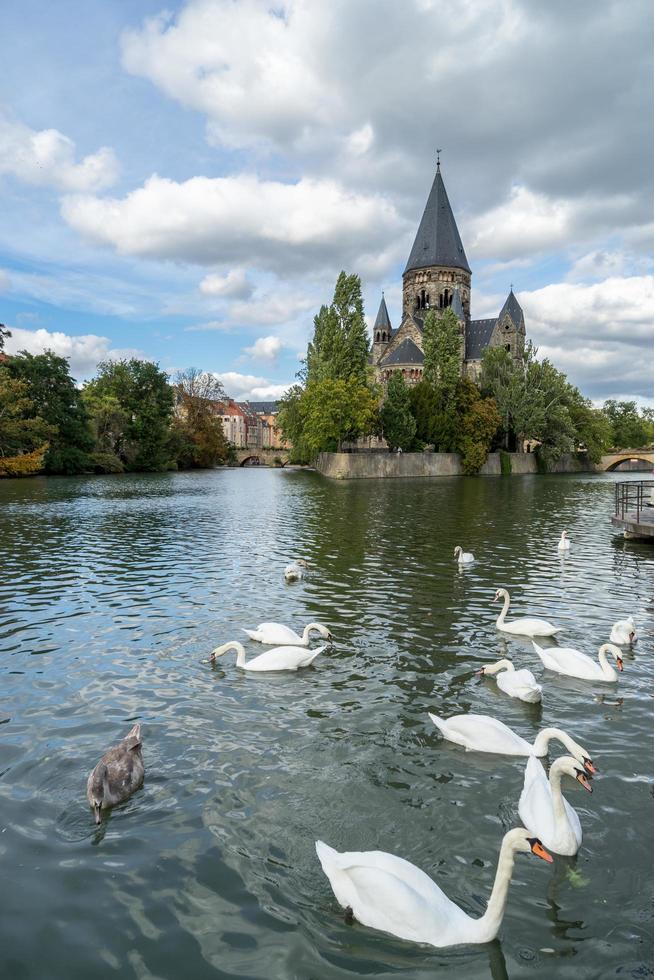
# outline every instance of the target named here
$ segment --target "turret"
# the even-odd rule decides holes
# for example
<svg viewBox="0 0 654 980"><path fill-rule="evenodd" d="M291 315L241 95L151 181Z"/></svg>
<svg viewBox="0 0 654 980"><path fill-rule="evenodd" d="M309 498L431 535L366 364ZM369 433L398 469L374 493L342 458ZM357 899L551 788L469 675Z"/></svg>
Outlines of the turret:
<svg viewBox="0 0 654 980"><path fill-rule="evenodd" d="M391 324L383 292L379 308L373 329L372 363L377 365L387 349L393 333Z"/></svg>

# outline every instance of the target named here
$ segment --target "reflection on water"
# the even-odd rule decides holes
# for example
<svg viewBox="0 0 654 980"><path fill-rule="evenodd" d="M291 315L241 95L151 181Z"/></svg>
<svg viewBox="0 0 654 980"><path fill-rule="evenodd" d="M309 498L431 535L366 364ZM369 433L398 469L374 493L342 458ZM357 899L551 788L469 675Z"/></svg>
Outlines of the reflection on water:
<svg viewBox="0 0 654 980"><path fill-rule="evenodd" d="M650 547L614 537L610 524L611 476L330 483L302 471L241 471L79 479L40 479L0 483L0 640L2 680L0 759L0 859L5 897L0 935L0 976L322 978L551 977L647 976L654 962L654 905L650 869L654 736L651 723L654 554ZM347 850L380 848L401 854L435 877L451 898L473 915L481 914L491 890L501 834L516 823L525 760L473 754L443 741L425 713L444 715L470 711L495 715L530 741L545 725L563 727L590 749L600 769L591 798L573 784L564 788L581 819L585 841L576 859L558 858L552 866L520 855L499 940L484 947L438 951L405 943L345 921L314 855L316 837ZM634 614L642 637L617 685L589 684L544 673L529 641L497 634L492 597L499 586L512 592L512 615L539 615L562 626L561 642L594 653L617 619ZM309 621L325 621L336 638L313 667L294 675L245 675L229 661L212 668L203 662L212 648L269 619L301 629ZM100 755L138 720L144 728L145 787L96 828L85 802L85 777ZM481 664L508 656L531 669L544 687L542 706L505 697L492 680L474 675ZM281 575L289 559L308 558L311 567L303 583L286 586ZM452 557L456 543L475 553L475 565L460 568ZM565 526L573 544L564 557L555 546Z"/></svg>

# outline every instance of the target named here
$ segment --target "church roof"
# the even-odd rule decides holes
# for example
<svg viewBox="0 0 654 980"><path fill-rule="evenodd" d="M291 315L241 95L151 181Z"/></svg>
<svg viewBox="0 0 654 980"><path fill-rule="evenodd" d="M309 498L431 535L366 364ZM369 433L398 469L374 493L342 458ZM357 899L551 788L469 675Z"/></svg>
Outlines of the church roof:
<svg viewBox="0 0 654 980"><path fill-rule="evenodd" d="M467 360L476 360L481 358L485 349L489 343L494 329L497 323L497 318L488 318L490 319L471 320L467 323L465 335L466 345L465 356Z"/></svg>
<svg viewBox="0 0 654 980"><path fill-rule="evenodd" d="M380 360L380 366L385 367L389 367L394 365L415 364L422 364L424 361L424 354L409 337L399 344L399 346Z"/></svg>
<svg viewBox="0 0 654 980"><path fill-rule="evenodd" d="M524 313L511 287L509 295L503 306L498 318L500 323L504 316L508 313L516 327L524 323Z"/></svg>
<svg viewBox="0 0 654 980"><path fill-rule="evenodd" d="M374 330L380 329L390 331L392 330L389 316L383 293L382 297L377 315L374 326Z"/></svg>
<svg viewBox="0 0 654 980"><path fill-rule="evenodd" d="M433 266L454 267L471 272L445 188L439 165L432 186L411 252L404 272Z"/></svg>

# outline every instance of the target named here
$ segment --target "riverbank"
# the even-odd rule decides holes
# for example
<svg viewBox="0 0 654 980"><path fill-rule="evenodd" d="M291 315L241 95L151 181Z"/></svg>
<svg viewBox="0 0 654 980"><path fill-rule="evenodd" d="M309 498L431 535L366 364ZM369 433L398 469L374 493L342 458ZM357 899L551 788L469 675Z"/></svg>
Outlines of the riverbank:
<svg viewBox="0 0 654 980"><path fill-rule="evenodd" d="M316 465L317 472L330 479L341 480L395 478L428 478L463 475L459 453L320 453ZM502 476L502 454L505 459L505 474L513 475L538 474L537 456L527 453L491 453L479 472L481 476ZM552 468L551 472L558 473L597 472L603 468L569 454L562 456Z"/></svg>

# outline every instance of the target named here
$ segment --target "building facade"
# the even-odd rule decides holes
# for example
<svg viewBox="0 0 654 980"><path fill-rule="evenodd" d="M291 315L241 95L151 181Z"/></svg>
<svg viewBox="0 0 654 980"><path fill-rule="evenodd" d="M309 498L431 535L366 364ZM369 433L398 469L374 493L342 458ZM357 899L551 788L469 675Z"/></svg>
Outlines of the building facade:
<svg viewBox="0 0 654 980"><path fill-rule="evenodd" d="M393 330L383 293L374 327L371 359L379 381L386 382L393 372L400 371L410 385L421 380L424 360L423 340L424 318L428 310L435 310L438 315L450 307L457 316L461 337L461 374L475 380L479 377L484 350L489 346L504 346L515 359L522 359L525 342L525 325L523 312L512 289L497 317L475 320L471 318L471 272L438 164L436 174L403 276L402 315L399 327Z"/></svg>

